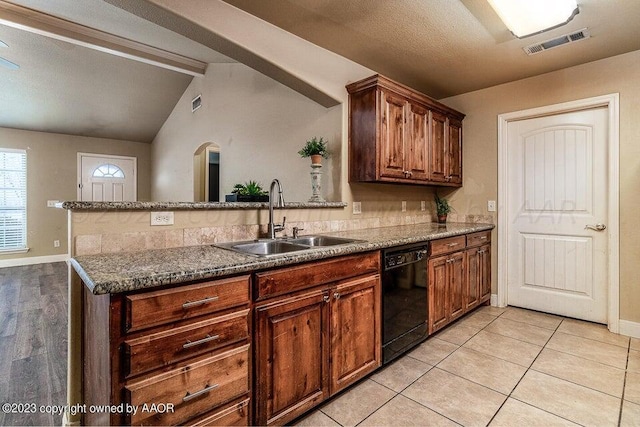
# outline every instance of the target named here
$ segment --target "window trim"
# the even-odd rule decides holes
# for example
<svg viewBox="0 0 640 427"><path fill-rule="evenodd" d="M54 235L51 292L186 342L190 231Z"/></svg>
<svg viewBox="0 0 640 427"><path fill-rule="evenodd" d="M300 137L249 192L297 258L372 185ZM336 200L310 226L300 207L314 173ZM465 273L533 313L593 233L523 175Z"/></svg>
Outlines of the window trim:
<svg viewBox="0 0 640 427"><path fill-rule="evenodd" d="M24 206L24 214L23 243L24 246L20 247L6 248L0 248L0 255L4 255L24 253L28 252L30 248L28 246L28 175L28 166L27 151L26 149L6 148L0 148L0 153L20 153L24 155L24 191L25 195Z"/></svg>

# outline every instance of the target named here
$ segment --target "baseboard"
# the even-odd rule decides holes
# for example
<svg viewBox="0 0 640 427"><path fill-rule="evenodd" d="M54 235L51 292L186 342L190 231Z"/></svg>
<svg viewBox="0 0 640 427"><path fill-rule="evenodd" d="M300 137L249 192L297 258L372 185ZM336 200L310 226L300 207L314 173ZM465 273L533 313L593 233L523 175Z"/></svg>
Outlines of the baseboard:
<svg viewBox="0 0 640 427"><path fill-rule="evenodd" d="M64 411L62 418L62 427L67 427L80 426L80 422L79 420L75 421L70 421L69 418L69 413L68 411Z"/></svg>
<svg viewBox="0 0 640 427"><path fill-rule="evenodd" d="M640 338L640 323L624 320L619 320L619 334L633 337Z"/></svg>
<svg viewBox="0 0 640 427"><path fill-rule="evenodd" d="M5 260L0 260L0 268L9 267L30 265L47 263L62 262L66 262L70 259L68 254L61 254L57 255L34 257L30 257L16 258Z"/></svg>
<svg viewBox="0 0 640 427"><path fill-rule="evenodd" d="M498 295L496 294L491 294L490 301L491 306L496 307L498 306Z"/></svg>

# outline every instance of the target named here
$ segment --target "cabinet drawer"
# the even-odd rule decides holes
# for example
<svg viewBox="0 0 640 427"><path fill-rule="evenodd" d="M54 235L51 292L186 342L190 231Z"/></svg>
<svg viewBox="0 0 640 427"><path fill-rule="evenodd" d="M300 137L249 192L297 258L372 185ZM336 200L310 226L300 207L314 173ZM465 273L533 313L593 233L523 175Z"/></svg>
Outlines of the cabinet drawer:
<svg viewBox="0 0 640 427"><path fill-rule="evenodd" d="M213 414L206 415L193 420L188 424L194 427L215 426L246 426L250 425L249 418L249 407L250 399L248 398L239 402L235 402L220 409L215 410Z"/></svg>
<svg viewBox="0 0 640 427"><path fill-rule="evenodd" d="M466 244L466 240L464 235L444 239L440 239L436 240L430 242L430 255L432 256L451 252L460 250L465 248Z"/></svg>
<svg viewBox="0 0 640 427"><path fill-rule="evenodd" d="M194 362L183 367L127 384L125 390L127 401L139 408L138 413L131 415L131 424L140 425L173 425L180 424L219 405L246 394L249 390L249 344L209 358ZM150 405L155 404L173 405L173 411L159 412L143 412L144 404Z"/></svg>
<svg viewBox="0 0 640 427"><path fill-rule="evenodd" d="M184 326L125 341L125 366L129 366L128 376L141 373L219 348L248 338L248 309L233 313L197 322Z"/></svg>
<svg viewBox="0 0 640 427"><path fill-rule="evenodd" d="M249 276L242 276L233 278L199 283L181 287L126 296L125 300L126 314L126 330L129 332L174 321L185 319L227 308L249 303Z"/></svg>
<svg viewBox="0 0 640 427"><path fill-rule="evenodd" d="M287 293L299 290L369 273L380 273L380 252L373 252L362 255L361 254L342 257L325 261L321 261L257 274L258 299Z"/></svg>
<svg viewBox="0 0 640 427"><path fill-rule="evenodd" d="M491 242L491 231L482 231L484 232L479 232L467 235L467 247L474 246L485 244Z"/></svg>

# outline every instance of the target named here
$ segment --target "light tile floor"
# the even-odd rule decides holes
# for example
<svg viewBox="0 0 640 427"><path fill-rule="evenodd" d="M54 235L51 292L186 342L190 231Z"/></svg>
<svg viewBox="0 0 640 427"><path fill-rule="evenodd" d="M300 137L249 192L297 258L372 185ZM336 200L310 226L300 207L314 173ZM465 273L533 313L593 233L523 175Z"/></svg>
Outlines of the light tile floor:
<svg viewBox="0 0 640 427"><path fill-rule="evenodd" d="M610 333L605 326L512 307L501 309L489 306L480 308L434 336L403 357L331 400L296 423L302 426L457 426L640 426L640 340Z"/></svg>

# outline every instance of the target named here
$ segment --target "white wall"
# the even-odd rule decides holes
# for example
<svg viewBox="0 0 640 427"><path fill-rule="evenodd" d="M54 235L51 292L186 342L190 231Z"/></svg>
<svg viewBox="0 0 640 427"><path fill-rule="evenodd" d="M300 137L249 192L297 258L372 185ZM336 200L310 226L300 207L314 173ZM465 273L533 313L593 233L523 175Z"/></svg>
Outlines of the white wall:
<svg viewBox="0 0 640 427"><path fill-rule="evenodd" d="M259 181L266 190L273 178L279 178L284 188L286 201L307 201L311 195L309 159L301 159L297 152L309 138L316 136L328 139L333 156L324 163L323 195L329 200L340 200L340 184L333 181L332 174L340 176L342 140L342 105L327 109L272 79L242 64L230 64L210 64L204 77L194 78L154 140L152 146L153 177L152 182L152 199L160 201L193 201L194 153L202 143L212 142L220 146L221 160L221 195L229 194L235 184L251 180ZM191 113L191 101L198 94L202 94L202 107Z"/></svg>

